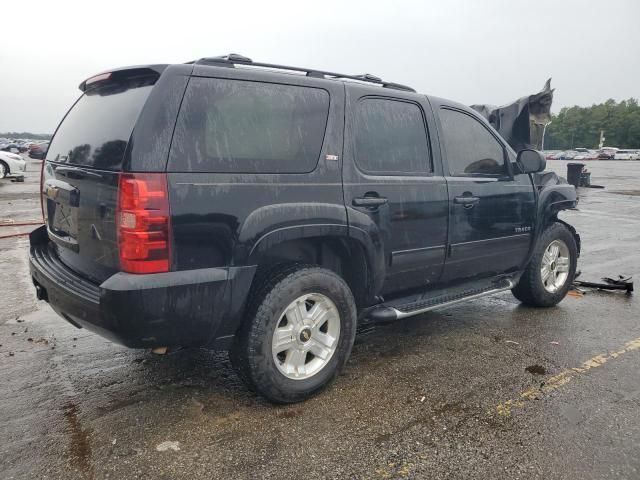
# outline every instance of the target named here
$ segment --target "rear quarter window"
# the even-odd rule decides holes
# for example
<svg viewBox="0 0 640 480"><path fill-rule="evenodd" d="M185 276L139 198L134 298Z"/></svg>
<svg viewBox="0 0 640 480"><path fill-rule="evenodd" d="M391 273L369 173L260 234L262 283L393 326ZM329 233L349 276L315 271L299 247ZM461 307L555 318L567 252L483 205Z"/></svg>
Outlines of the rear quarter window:
<svg viewBox="0 0 640 480"><path fill-rule="evenodd" d="M190 81L182 104L175 131L168 166L169 171L256 173L304 173L312 171L317 164L325 133L329 107L329 94L323 89L235 80L194 77Z"/></svg>

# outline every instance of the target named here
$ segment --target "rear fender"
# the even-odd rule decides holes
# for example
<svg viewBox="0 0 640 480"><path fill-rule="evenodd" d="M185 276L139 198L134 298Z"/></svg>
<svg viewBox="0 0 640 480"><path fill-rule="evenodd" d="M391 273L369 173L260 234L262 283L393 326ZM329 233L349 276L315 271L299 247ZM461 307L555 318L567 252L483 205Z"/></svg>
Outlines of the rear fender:
<svg viewBox="0 0 640 480"><path fill-rule="evenodd" d="M343 205L327 203L310 203L284 203L269 205L257 209L247 216L240 228L236 250L234 254L235 264L258 265L263 261L263 256L276 245L288 241L308 238L330 236L347 237L346 213Z"/></svg>
<svg viewBox="0 0 640 480"><path fill-rule="evenodd" d="M332 204L298 204L273 205L256 210L246 220L242 228L238 243L240 250L235 252L236 265L259 265L269 262L269 253L280 244L296 240L329 239L344 240L349 239L356 242L360 245L366 265L361 266L366 272L367 283L362 296L370 299L383 287L385 272L385 258L382 243L379 238L375 224L367 225L347 226L344 206ZM248 254L242 251L251 245ZM310 219L315 219L314 223L306 223ZM322 224L317 220L323 219Z"/></svg>

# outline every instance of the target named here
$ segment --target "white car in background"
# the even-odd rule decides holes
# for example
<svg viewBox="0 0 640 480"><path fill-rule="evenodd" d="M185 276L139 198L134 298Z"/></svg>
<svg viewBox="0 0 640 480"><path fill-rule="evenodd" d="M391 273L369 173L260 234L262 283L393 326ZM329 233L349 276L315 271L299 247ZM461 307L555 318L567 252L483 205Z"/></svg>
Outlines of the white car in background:
<svg viewBox="0 0 640 480"><path fill-rule="evenodd" d="M20 155L8 152L0 151L0 179L2 179L9 175L19 175L23 174L26 170L26 162Z"/></svg>
<svg viewBox="0 0 640 480"><path fill-rule="evenodd" d="M639 160L640 156L639 152L631 150L618 150L615 152L614 159L617 160Z"/></svg>

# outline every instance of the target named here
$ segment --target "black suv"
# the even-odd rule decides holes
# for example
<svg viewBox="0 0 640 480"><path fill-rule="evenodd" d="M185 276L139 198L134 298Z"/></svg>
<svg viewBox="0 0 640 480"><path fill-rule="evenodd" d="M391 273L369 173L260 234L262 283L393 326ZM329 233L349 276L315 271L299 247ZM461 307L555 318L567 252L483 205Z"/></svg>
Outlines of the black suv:
<svg viewBox="0 0 640 480"><path fill-rule="evenodd" d="M41 187L45 225L31 233L30 268L37 295L68 321L132 348L199 346L229 350L233 365L249 386L275 402L297 402L320 390L336 376L349 357L358 321L387 322L509 289L525 304L548 307L561 301L571 285L579 252L579 238L573 228L557 219L558 211L576 206L576 189L551 174L541 174L545 159L533 149L516 153L482 117L470 108L367 75L357 76L252 62L249 58L232 55L176 65L150 65L113 70L81 82L82 95L60 123L45 156Z"/></svg>

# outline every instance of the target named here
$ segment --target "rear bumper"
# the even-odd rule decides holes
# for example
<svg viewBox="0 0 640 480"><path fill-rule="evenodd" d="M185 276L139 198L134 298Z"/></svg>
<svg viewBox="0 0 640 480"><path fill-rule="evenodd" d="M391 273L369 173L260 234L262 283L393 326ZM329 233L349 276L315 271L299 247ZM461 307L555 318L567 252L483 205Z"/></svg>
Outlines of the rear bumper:
<svg viewBox="0 0 640 480"><path fill-rule="evenodd" d="M118 272L98 286L77 274L61 262L48 239L45 226L31 233L30 264L31 275L39 298L47 301L58 314L76 326L86 328L117 343L134 348L150 348L158 346L209 346L227 349L240 320L245 299L256 267L212 268L154 274L138 275Z"/></svg>

